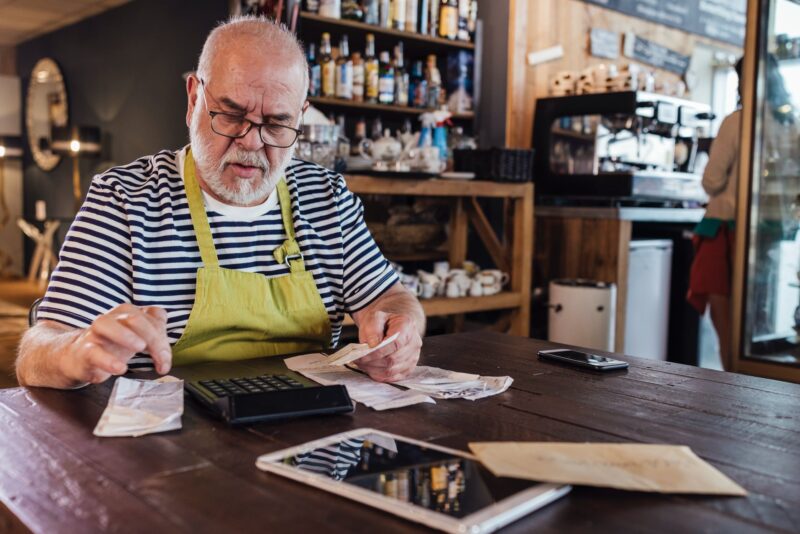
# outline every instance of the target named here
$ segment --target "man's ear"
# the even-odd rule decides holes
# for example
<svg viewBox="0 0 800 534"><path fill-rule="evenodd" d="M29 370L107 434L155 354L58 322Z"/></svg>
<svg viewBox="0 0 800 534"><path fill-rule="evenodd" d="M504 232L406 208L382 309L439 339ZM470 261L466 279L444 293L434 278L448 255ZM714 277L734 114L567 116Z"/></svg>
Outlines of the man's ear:
<svg viewBox="0 0 800 534"><path fill-rule="evenodd" d="M190 126L194 108L197 104L198 92L200 84L198 79L195 74L190 74L186 80L187 104L186 124L188 128Z"/></svg>

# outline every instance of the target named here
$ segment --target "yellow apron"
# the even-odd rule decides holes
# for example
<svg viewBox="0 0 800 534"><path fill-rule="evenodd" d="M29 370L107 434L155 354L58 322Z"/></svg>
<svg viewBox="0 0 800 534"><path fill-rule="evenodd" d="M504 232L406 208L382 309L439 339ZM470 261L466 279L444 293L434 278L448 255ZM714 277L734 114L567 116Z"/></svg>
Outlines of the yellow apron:
<svg viewBox="0 0 800 534"><path fill-rule="evenodd" d="M201 361L238 360L306 351L313 352L326 348L330 344L331 329L327 313L311 273L305 269L299 246L296 240L291 213L291 199L284 178L277 185L278 197L287 240L273 252L276 262L287 264L291 274L272 278L256 273L239 271L220 267L196 174L191 151L187 151L184 168L184 181L193 226L196 234L203 265L197 272L195 299L186 327L181 337L172 348L174 365L182 365Z"/></svg>

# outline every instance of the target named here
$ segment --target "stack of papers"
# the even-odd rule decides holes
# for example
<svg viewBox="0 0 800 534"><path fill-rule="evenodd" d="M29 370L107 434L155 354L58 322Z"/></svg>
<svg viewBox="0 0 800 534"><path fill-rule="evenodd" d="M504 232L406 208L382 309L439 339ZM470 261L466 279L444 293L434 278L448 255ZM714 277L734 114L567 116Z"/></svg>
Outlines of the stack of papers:
<svg viewBox="0 0 800 534"><path fill-rule="evenodd" d="M183 411L183 381L171 376L167 376L154 380L138 380L119 377L114 385L107 406L94 430L94 435L101 437L139 436L147 434L180 429L182 425L181 418Z"/></svg>
<svg viewBox="0 0 800 534"><path fill-rule="evenodd" d="M424 393L438 399L448 399L461 398L469 400L474 400L502 393L508 389L513 382L512 378L508 376L490 377L451 371L434 367L422 366L417 366L409 377L394 383L407 388Z"/></svg>
<svg viewBox="0 0 800 534"><path fill-rule="evenodd" d="M428 396L411 391L402 390L391 385L374 381L366 375L349 369L340 365L329 365L327 356L323 354L307 354L286 359L285 363L289 369L300 373L312 380L323 385L333 385L338 384L346 387L351 398L379 411L402 407L420 403L436 403L433 399Z"/></svg>

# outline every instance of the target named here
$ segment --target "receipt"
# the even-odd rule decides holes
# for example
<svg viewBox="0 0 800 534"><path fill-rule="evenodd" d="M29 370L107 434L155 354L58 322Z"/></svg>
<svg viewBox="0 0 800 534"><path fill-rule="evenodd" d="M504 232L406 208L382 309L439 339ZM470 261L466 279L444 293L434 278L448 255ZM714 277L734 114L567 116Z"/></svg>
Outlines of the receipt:
<svg viewBox="0 0 800 534"><path fill-rule="evenodd" d="M113 387L107 406L94 430L94 435L101 437L136 436L178 429L182 427L181 417L183 412L183 381L171 376L166 376L155 380L145 380L118 378Z"/></svg>
<svg viewBox="0 0 800 534"><path fill-rule="evenodd" d="M508 389L513 382L510 376L489 377L446 370L434 367L422 366L417 366L409 377L393 383L440 399L446 399L461 398L469 400L474 400L502 393Z"/></svg>
<svg viewBox="0 0 800 534"><path fill-rule="evenodd" d="M327 357L325 361L329 365L333 365L342 366L364 357L388 345L396 340L400 333L396 333L384 340L378 345L372 348L366 343L350 343L335 353Z"/></svg>
<svg viewBox="0 0 800 534"><path fill-rule="evenodd" d="M328 365L327 355L315 353L288 358L285 363L289 369L300 373L312 380L323 385L331 385L338 384L346 387L351 398L379 411L403 407L420 403L436 403L433 399L426 395L411 391L402 390L389 384L377 382L363 374L338 365Z"/></svg>

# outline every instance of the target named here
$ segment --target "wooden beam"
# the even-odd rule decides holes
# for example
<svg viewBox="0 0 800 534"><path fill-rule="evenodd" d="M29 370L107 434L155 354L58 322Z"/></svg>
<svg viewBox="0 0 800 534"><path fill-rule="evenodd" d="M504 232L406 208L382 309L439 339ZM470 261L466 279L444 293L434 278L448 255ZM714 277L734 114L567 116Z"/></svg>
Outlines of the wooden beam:
<svg viewBox="0 0 800 534"><path fill-rule="evenodd" d="M466 204L466 209L469 219L487 250L497 268L506 273L510 272L510 265L508 259L508 252L499 241L491 225L486 217L484 212L474 196L470 202Z"/></svg>

